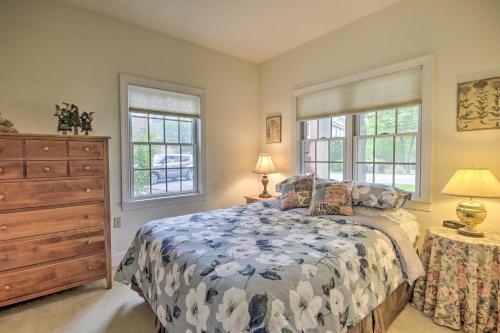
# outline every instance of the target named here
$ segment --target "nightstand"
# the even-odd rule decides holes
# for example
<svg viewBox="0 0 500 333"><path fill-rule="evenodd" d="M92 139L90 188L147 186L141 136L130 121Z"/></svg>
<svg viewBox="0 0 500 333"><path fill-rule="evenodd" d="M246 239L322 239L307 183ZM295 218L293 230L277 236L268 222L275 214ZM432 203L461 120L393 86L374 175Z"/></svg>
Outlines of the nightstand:
<svg viewBox="0 0 500 333"><path fill-rule="evenodd" d="M497 332L498 318L500 304L498 296L500 292L500 234L486 232L484 238L473 238L458 234L456 230L440 227L431 227L426 232L421 259L427 274L416 282L413 297L413 306L431 318L435 323L455 329L462 329L468 333L491 332Z"/></svg>
<svg viewBox="0 0 500 333"><path fill-rule="evenodd" d="M269 198L262 198L257 194L255 195L244 196L244 197L246 200L246 204L249 204L258 201L264 201L273 200L277 198L277 196L273 196Z"/></svg>

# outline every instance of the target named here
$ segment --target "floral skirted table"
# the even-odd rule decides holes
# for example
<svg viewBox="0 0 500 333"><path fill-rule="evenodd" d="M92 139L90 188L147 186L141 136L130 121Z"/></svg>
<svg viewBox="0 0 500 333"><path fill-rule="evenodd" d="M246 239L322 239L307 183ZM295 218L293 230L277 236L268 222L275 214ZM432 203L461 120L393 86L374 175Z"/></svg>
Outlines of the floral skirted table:
<svg viewBox="0 0 500 333"><path fill-rule="evenodd" d="M467 333L500 333L500 234L494 233L486 233L484 238L475 238L459 235L456 230L439 227L431 227L426 233L421 258L427 275L418 280L415 286L413 298L413 306L431 318L435 323L455 329L463 328Z"/></svg>

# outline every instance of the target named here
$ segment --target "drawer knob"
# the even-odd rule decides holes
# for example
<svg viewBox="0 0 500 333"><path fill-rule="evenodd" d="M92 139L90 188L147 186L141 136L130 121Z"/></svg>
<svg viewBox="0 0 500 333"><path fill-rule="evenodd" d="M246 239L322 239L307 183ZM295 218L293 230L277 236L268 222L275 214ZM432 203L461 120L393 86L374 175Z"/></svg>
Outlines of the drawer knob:
<svg viewBox="0 0 500 333"><path fill-rule="evenodd" d="M5 195L4 194L0 194L0 200L1 200L5 199Z"/></svg>
<svg viewBox="0 0 500 333"><path fill-rule="evenodd" d="M50 170L50 167L47 166L43 168L44 172L50 172L51 168Z"/></svg>
<svg viewBox="0 0 500 333"><path fill-rule="evenodd" d="M45 146L41 149L44 151L48 151L49 149L49 147L47 146Z"/></svg>
<svg viewBox="0 0 500 333"><path fill-rule="evenodd" d="M87 243L89 245L90 245L94 242L92 240L88 240Z"/></svg>
<svg viewBox="0 0 500 333"><path fill-rule="evenodd" d="M86 216L85 214L85 219L90 220L92 217L92 215L88 214Z"/></svg>
<svg viewBox="0 0 500 333"><path fill-rule="evenodd" d="M94 266L91 265L87 266L87 270L89 270L89 271L93 269L93 267Z"/></svg>
<svg viewBox="0 0 500 333"><path fill-rule="evenodd" d="M11 286L9 285L5 285L4 288L4 290L8 291L11 290Z"/></svg>
<svg viewBox="0 0 500 333"><path fill-rule="evenodd" d="M7 230L7 226L3 225L4 226L0 226L0 230L3 230L1 231Z"/></svg>
<svg viewBox="0 0 500 333"><path fill-rule="evenodd" d="M92 190L90 188L86 188L85 191L86 192L88 193Z"/></svg>
<svg viewBox="0 0 500 333"><path fill-rule="evenodd" d="M83 146L83 150L86 152L88 152L92 149L90 147L86 146L84 148Z"/></svg>
<svg viewBox="0 0 500 333"><path fill-rule="evenodd" d="M89 171L91 170L91 166L87 165L85 165L84 168L84 170Z"/></svg>

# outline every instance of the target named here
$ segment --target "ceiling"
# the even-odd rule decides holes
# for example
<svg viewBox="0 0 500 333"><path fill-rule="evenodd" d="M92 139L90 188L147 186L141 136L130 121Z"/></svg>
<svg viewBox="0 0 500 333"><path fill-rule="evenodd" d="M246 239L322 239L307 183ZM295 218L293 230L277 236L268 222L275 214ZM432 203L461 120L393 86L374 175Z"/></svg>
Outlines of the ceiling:
<svg viewBox="0 0 500 333"><path fill-rule="evenodd" d="M259 63L329 32L399 1L400 0L139 0L62 0L62 1L92 10L200 45L253 62Z"/></svg>

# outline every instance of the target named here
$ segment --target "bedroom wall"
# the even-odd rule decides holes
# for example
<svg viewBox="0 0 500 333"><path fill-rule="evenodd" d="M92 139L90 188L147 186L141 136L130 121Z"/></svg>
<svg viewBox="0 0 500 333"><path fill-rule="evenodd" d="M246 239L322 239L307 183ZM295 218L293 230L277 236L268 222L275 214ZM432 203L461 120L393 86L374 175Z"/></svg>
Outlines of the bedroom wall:
<svg viewBox="0 0 500 333"><path fill-rule="evenodd" d="M0 112L12 120L20 131L26 133L55 133L54 103L71 102L96 113L95 134L110 136L111 202L112 217L121 215L123 228L112 230L112 251L116 260L125 251L138 227L146 222L157 218L229 206L243 202L242 194L256 193L258 186L257 177L251 173L258 153L258 73L257 65L92 12L54 1L3 0L0 4ZM132 74L153 79L205 88L206 92L206 135L207 197L205 201L157 208L122 212L120 205L121 189L120 160L119 73Z"/></svg>
<svg viewBox="0 0 500 333"><path fill-rule="evenodd" d="M292 91L297 88L334 79L430 53L434 54L433 99L433 125L432 198L431 212L414 212L418 217L422 230L432 225L439 225L443 219L455 218L454 210L459 198L443 196L439 192L457 168L475 167L490 168L500 180L500 130L489 130L470 132L457 132L455 128L456 114L456 83L500 75L500 0L403 0L398 3L274 58L260 65L260 99L261 121L260 149L271 154L278 169L283 173L271 176L272 186L278 180L292 173L291 148L291 135ZM264 119L267 113L281 113L283 117L283 144L265 145ZM482 226L486 230L500 230L500 200L485 200L490 215Z"/></svg>

